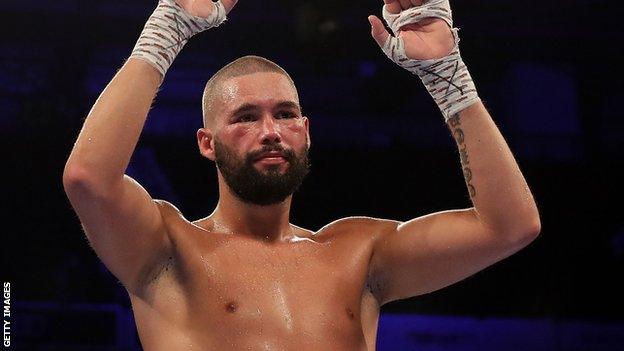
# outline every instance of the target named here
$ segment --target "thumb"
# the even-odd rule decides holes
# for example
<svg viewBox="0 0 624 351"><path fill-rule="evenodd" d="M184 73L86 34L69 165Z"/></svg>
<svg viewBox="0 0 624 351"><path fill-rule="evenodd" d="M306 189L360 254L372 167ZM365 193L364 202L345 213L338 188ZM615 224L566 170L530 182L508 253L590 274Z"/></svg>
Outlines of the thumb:
<svg viewBox="0 0 624 351"><path fill-rule="evenodd" d="M382 48L387 39L390 35L379 18L373 15L369 15L368 19L371 25L371 34L373 38L377 43Z"/></svg>
<svg viewBox="0 0 624 351"><path fill-rule="evenodd" d="M228 13L232 10L232 8L237 4L237 0L221 0L222 5L223 4L227 14Z"/></svg>

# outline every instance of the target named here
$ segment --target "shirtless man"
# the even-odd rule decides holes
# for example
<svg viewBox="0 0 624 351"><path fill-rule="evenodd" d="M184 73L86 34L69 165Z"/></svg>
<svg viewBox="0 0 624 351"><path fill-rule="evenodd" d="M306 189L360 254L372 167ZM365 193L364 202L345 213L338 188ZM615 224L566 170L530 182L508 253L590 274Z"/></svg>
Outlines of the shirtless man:
<svg viewBox="0 0 624 351"><path fill-rule="evenodd" d="M539 215L531 193L508 146L480 100L457 49L457 32L452 29L448 0L386 0L383 17L397 36L391 36L376 16L369 17L373 38L393 61L419 76L435 99L458 146L467 187L474 207L434 213L405 222L365 217L349 217L333 222L314 232L289 223L291 197L308 171L307 152L310 146L309 119L301 115L297 92L288 74L270 61L256 57L244 57L225 67L208 82L204 95L204 127L197 131L199 152L217 164L219 201L212 215L190 222L170 202L152 199L143 187L124 174L157 91L171 62L191 35L221 23L237 0L224 0L214 4L209 0L161 0L128 60L105 89L90 112L65 167L63 181L66 192L97 255L126 288L130 297L141 341L145 350L374 350L380 306L388 302L429 293L459 281L515 253L535 239L540 230Z"/></svg>

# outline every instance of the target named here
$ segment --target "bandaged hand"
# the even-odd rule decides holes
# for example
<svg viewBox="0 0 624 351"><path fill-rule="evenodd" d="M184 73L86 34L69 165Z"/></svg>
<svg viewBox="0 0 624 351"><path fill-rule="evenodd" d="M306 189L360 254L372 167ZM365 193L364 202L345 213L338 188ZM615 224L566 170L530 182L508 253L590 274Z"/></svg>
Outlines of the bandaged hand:
<svg viewBox="0 0 624 351"><path fill-rule="evenodd" d="M205 30L219 25L226 20L226 14L236 5L236 0L219 0L215 3L211 0L159 0L157 7L146 23L130 57L146 61L153 66L164 76L177 55L192 36Z"/></svg>
<svg viewBox="0 0 624 351"><path fill-rule="evenodd" d="M392 61L414 74L418 75L440 109L446 121L455 114L480 100L472 79L460 55L458 29L453 27L452 14L448 0L384 0L383 17L395 36L389 34L380 19L375 16L368 16L372 27L372 35L383 51Z"/></svg>

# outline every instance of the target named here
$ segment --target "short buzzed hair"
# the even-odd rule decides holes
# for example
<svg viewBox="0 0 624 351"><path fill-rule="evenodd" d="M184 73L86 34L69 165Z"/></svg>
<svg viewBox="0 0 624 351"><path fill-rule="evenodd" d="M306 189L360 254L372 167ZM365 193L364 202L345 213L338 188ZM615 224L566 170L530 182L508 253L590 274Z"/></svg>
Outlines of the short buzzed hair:
<svg viewBox="0 0 624 351"><path fill-rule="evenodd" d="M294 82L288 73L281 67L275 63L265 58L259 56L249 55L237 59L229 63L214 74L208 81L204 89L202 101L203 123L205 128L212 128L214 120L214 113L213 109L214 103L217 93L221 88L221 83L231 78L261 72L272 72L282 74L287 77L294 89L296 96L298 95Z"/></svg>

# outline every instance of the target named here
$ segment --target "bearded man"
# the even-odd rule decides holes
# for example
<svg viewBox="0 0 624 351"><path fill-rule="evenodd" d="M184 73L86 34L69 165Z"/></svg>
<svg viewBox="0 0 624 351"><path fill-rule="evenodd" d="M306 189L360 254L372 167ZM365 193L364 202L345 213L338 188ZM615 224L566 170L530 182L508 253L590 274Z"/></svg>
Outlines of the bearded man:
<svg viewBox="0 0 624 351"><path fill-rule="evenodd" d="M153 199L142 186L124 174L158 89L176 55L193 35L222 23L236 0L161 0L145 26L130 57L102 93L87 118L65 167L63 182L67 194L97 255L128 290L143 350L375 350L379 307L388 302L433 292L461 280L517 252L536 238L541 228L538 211L530 191L506 143L478 96L474 83L460 55L448 0L385 0L383 16L394 35L387 32L380 18L369 16L373 38L392 61L420 77L442 112L460 151L462 168L473 207L434 213L407 221L365 217L348 217L332 222L315 232L289 223L292 196L309 171L308 152L310 146L309 119L302 115L298 93L290 76L274 62L250 55L230 63L214 75L206 85L203 100L204 125L196 134L200 154L217 164L219 200L213 212L202 219L189 220L169 201Z"/></svg>

